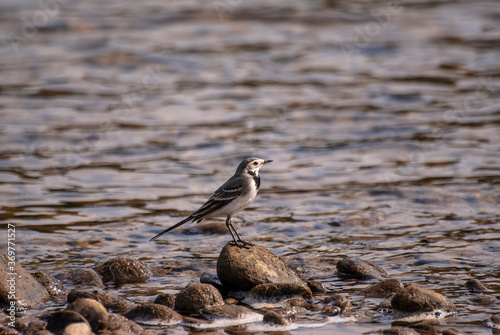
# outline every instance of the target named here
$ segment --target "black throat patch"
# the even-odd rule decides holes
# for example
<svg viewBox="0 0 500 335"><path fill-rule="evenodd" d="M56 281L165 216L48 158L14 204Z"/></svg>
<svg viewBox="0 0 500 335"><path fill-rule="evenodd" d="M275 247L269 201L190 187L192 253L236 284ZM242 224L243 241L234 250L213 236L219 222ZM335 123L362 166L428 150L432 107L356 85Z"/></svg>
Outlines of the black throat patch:
<svg viewBox="0 0 500 335"><path fill-rule="evenodd" d="M260 188L260 176L256 173L253 171L248 171L248 173L252 176L256 186L257 190Z"/></svg>

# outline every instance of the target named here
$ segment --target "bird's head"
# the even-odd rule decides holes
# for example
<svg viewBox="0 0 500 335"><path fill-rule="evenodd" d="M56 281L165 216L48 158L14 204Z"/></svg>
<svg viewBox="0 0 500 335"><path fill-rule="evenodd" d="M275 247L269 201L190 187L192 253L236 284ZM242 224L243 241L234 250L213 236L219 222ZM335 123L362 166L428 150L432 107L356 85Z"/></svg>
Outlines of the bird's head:
<svg viewBox="0 0 500 335"><path fill-rule="evenodd" d="M237 172L238 173L242 173L240 172L246 171L251 174L255 174L258 175L259 169L265 164L272 162L272 160L265 160L260 158L254 157L250 157L243 160L238 167Z"/></svg>

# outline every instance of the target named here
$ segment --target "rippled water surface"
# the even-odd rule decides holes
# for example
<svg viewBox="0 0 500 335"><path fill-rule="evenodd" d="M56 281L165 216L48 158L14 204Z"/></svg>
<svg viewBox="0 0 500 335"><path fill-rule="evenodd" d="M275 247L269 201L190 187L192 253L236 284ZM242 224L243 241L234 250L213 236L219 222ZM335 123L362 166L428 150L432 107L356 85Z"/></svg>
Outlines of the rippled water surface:
<svg viewBox="0 0 500 335"><path fill-rule="evenodd" d="M500 297L500 5L495 1L245 1L51 1L52 9L43 10L36 0L1 2L0 29L5 37L0 43L0 215L3 222L17 226L18 259L27 269L54 272L73 267L90 267L113 256L137 257L152 268L165 268L166 275L151 278L147 283L106 288L109 292L138 301L151 301L158 292L176 292L205 271L214 272L217 256L230 237L226 231L210 226L221 219L182 227L153 244L147 240L194 210L231 175L242 157L254 155L275 161L261 170L262 186L256 201L233 221L242 237L265 247L304 270L306 277L322 281L330 292L347 294L358 312L374 313L380 299L363 300L357 293L371 283L342 280L336 275L335 263L345 257L361 257L385 268L390 276L440 292L457 304L458 314L441 322L474 334L492 334L483 322L500 312L499 304L479 305L464 287L465 280L476 277L489 287L491 296ZM390 321L373 322L369 321L327 325L316 329L297 328L290 333L360 333L390 328ZM169 330L182 335L191 331L179 325ZM5 253L6 236L0 243Z"/></svg>

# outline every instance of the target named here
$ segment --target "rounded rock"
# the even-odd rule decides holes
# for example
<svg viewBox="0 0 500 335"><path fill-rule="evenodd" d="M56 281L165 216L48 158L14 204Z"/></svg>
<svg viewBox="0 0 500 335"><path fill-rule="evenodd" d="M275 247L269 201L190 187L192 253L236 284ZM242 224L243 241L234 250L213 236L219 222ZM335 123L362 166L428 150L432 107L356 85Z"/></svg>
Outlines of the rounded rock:
<svg viewBox="0 0 500 335"><path fill-rule="evenodd" d="M360 292L363 295L367 297L380 298L384 298L391 295L396 293L400 290L404 288L404 284L400 280L396 279L386 279L379 282L368 287Z"/></svg>
<svg viewBox="0 0 500 335"><path fill-rule="evenodd" d="M468 290L473 293L483 293L488 291L488 289L482 282L477 279L470 279L466 281L465 285Z"/></svg>
<svg viewBox="0 0 500 335"><path fill-rule="evenodd" d="M370 262L362 260L358 258L345 258L337 263L336 267L339 274L342 277L358 279L369 279L382 278L388 275L387 274L386 271L380 267Z"/></svg>
<svg viewBox="0 0 500 335"><path fill-rule="evenodd" d="M278 313L274 311L268 311L264 314L263 321L266 322L277 325L286 325L290 322Z"/></svg>
<svg viewBox="0 0 500 335"><path fill-rule="evenodd" d="M113 282L116 284L139 283L145 282L152 274L150 269L139 260L131 258L117 257L107 261L95 268L95 269L101 276L104 282Z"/></svg>
<svg viewBox="0 0 500 335"><path fill-rule="evenodd" d="M249 303L262 302L277 302L296 297L299 297L305 299L312 299L312 294L311 290L307 287L298 284L282 283L268 283L264 284L261 284L254 287L248 292L247 296L244 301Z"/></svg>
<svg viewBox="0 0 500 335"><path fill-rule="evenodd" d="M41 271L36 271L38 272L33 273L33 277L41 284L43 285L50 295L53 300L60 301L65 301L68 290L64 286L62 282L53 276L45 273Z"/></svg>
<svg viewBox="0 0 500 335"><path fill-rule="evenodd" d="M67 284L75 286L82 286L86 287L90 286L95 287L104 287L104 283L103 283L101 278L93 269L85 268L77 268L75 269L69 269L65 271L56 274L55 277Z"/></svg>
<svg viewBox="0 0 500 335"><path fill-rule="evenodd" d="M10 259L7 255L3 254L0 257L0 302L4 303L8 305L15 300L17 307L34 307L50 299L50 295L44 287L16 261L14 267L9 265ZM14 300L10 298L12 294L11 292L14 285L15 285L15 298Z"/></svg>
<svg viewBox="0 0 500 335"><path fill-rule="evenodd" d="M79 323L72 323L66 326L63 332L63 335L91 335L93 334L91 329L88 324L81 322Z"/></svg>
<svg viewBox="0 0 500 335"><path fill-rule="evenodd" d="M436 292L426 289L419 285L415 284L410 284L395 294L391 301L391 305L394 310L405 313L411 313L428 312L438 310L453 311L455 308L453 304L444 296Z"/></svg>
<svg viewBox="0 0 500 335"><path fill-rule="evenodd" d="M335 294L333 295L328 297L323 300L322 303L325 304L329 305L331 307L338 307L341 313L345 313L347 311L351 309L352 305L349 299L346 297L340 294Z"/></svg>
<svg viewBox="0 0 500 335"><path fill-rule="evenodd" d="M143 303L133 308L124 315L127 318L136 322L145 324L154 325L169 325L178 324L182 319L180 315L171 309L166 306L158 304L152 303Z"/></svg>
<svg viewBox="0 0 500 335"><path fill-rule="evenodd" d="M167 293L164 293L160 294L155 298L154 303L157 304L163 305L173 309L174 307L175 309L175 296L172 294Z"/></svg>
<svg viewBox="0 0 500 335"><path fill-rule="evenodd" d="M46 329L53 333L57 335L63 333L65 328L69 325L75 323L84 323L88 324L87 320L81 315L73 311L67 310L57 311L49 313L46 317L47 322Z"/></svg>
<svg viewBox="0 0 500 335"><path fill-rule="evenodd" d="M224 287L230 289L248 291L257 285L271 283L288 283L301 285L307 287L304 281L289 267L277 256L265 248L255 245L250 245L245 248L240 248L234 244L228 243L223 249L220 254L217 263L217 275Z"/></svg>
<svg viewBox="0 0 500 335"><path fill-rule="evenodd" d="M208 306L223 305L224 301L222 296L218 290L213 286L208 284L198 283L189 285L183 289L176 295L175 300L175 308L182 311L198 313L204 308Z"/></svg>
<svg viewBox="0 0 500 335"><path fill-rule="evenodd" d="M92 328L95 332L99 329L101 325L107 321L108 317L108 313L104 306L96 300L87 298L82 298L84 299L79 299L71 303L67 308L67 310L73 311L78 313L84 317L90 324Z"/></svg>
<svg viewBox="0 0 500 335"><path fill-rule="evenodd" d="M91 291L86 291L75 289L68 294L67 301L69 304L79 299L84 298L94 299L100 303L106 308L112 309L117 312L123 313L129 310L135 306L135 304L127 299L115 296L95 290Z"/></svg>

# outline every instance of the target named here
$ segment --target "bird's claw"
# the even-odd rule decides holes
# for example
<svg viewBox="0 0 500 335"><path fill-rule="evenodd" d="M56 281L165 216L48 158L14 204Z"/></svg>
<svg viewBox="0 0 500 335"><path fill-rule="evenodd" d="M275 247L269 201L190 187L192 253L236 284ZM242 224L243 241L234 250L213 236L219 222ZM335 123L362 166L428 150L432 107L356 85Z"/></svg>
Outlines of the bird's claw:
<svg viewBox="0 0 500 335"><path fill-rule="evenodd" d="M250 249L251 246L254 246L254 244L249 242L244 241L240 239L240 240L235 241L231 241L230 243L231 245L235 245L239 248L242 249L240 248Z"/></svg>

